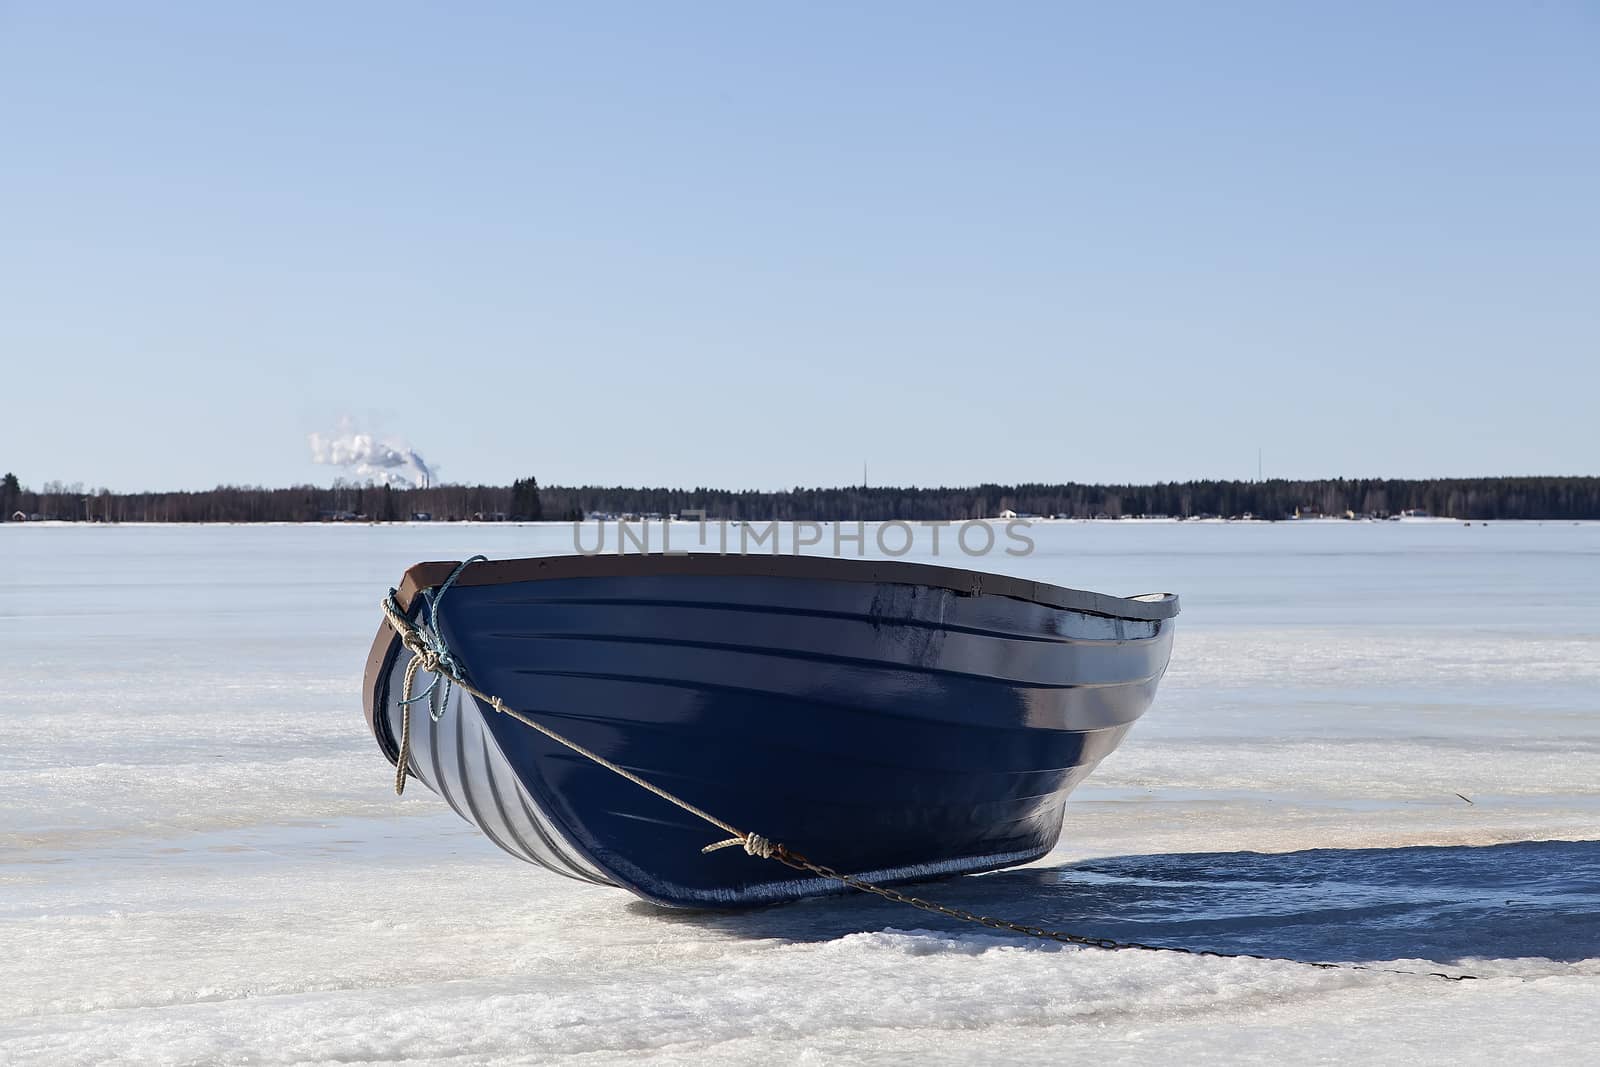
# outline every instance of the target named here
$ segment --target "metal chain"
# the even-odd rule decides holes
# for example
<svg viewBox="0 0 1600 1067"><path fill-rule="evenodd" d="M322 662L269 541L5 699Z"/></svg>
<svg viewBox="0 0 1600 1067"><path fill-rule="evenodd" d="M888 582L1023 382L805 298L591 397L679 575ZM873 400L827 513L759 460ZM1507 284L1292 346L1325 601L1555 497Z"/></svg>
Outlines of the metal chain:
<svg viewBox="0 0 1600 1067"><path fill-rule="evenodd" d="M409 760L409 698L417 666L447 680L495 710L531 728L563 746L730 835L727 839L703 847L703 854L738 845L753 857L774 860L790 868L841 883L847 887L938 915L1028 937L1089 948L1172 953L1200 957L1286 962L1323 970L1350 970L1434 977L1456 982L1477 979L1477 975L1437 971L1423 972L1346 963L1309 961L1252 953L1198 949L1090 936L1019 923L933 902L835 870L760 835L744 831L665 790L502 702L501 698L484 692L465 679L447 651L441 652L413 626L398 604L397 591L392 588L382 604L388 622L414 657L407 666L402 693L402 729L396 791L402 793ZM437 598L428 602L437 617Z"/></svg>

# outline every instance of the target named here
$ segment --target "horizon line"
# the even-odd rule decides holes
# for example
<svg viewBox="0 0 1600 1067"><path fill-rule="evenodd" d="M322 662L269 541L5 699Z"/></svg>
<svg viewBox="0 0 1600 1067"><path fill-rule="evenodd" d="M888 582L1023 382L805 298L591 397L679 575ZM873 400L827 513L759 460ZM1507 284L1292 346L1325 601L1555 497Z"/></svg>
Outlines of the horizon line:
<svg viewBox="0 0 1600 1067"><path fill-rule="evenodd" d="M777 495L810 492L881 491L897 490L930 491L969 491L990 488L1002 489L1075 487L1125 489L1194 485L1253 485L1354 482L1511 482L1541 480L1585 481L1600 478L1600 474L1563 474L1525 473L1422 476L1361 475L1301 476L1274 476L1262 478L1216 477L1117 482L1103 481L985 481L960 484L879 483L871 484L798 485L775 488L727 488L710 485L660 485L588 482L579 484L535 481L540 491L621 490L648 492L694 492ZM215 492L225 490L280 492L305 489L328 491L339 489L389 489L402 492L430 492L445 489L502 489L511 487L522 478L504 482L432 481L424 485L386 483L374 480L322 483L304 482L271 485L259 483L218 483L205 487L125 490L74 482L66 485L54 479L43 484L62 487L50 490L19 485L19 491L36 495L102 495L125 496Z"/></svg>

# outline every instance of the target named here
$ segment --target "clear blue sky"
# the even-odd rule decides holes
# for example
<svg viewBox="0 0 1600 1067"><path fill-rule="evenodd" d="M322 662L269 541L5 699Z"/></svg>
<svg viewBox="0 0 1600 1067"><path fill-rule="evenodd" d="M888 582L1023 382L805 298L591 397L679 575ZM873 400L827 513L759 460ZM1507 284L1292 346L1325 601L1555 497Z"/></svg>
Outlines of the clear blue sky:
<svg viewBox="0 0 1600 1067"><path fill-rule="evenodd" d="M1600 473L1600 6L1594 3L1036 4L71 4L0 1L0 464L34 486L51 478L128 489L331 480L333 470L310 465L304 436L349 415L368 428L407 439L451 479L766 487L853 482L940 483L1253 477L1261 445L1269 476Z"/></svg>

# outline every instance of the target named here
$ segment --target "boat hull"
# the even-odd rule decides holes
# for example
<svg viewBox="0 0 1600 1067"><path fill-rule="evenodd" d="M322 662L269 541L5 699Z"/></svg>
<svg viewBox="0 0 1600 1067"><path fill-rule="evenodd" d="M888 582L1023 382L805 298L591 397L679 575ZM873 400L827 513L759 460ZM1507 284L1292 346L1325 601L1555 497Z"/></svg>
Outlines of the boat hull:
<svg viewBox="0 0 1600 1067"><path fill-rule="evenodd" d="M1057 844L1067 794L1110 752L1149 705L1170 655L1175 598L1124 600L1022 583L1031 600L997 577L939 568L842 560L679 557L669 563L574 557L470 566L440 604L439 628L468 678L505 703L711 813L839 870L875 881L903 881L1007 866L1039 858ZM732 849L701 853L721 833L700 820L454 688L444 705L434 693L436 719L414 704L410 771L509 853L572 877L622 886L656 903L685 907L746 907L838 890L835 884ZM367 681L368 718L386 755L396 758L401 680L410 655L385 628L375 644ZM441 582L450 565L422 565L409 573L402 599L414 618L423 604L416 591Z"/></svg>

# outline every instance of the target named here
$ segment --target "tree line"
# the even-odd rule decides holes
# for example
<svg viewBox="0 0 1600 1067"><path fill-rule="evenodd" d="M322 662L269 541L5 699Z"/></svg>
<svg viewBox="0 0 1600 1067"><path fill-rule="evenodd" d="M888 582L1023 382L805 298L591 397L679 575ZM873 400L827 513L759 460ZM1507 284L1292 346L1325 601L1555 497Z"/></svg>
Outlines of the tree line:
<svg viewBox="0 0 1600 1067"><path fill-rule="evenodd" d="M34 491L10 473L0 479L0 518L109 522L267 522L456 520L572 520L594 515L663 517L701 511L710 519L783 520L959 520L999 517L1005 510L1024 515L1079 518L1148 516L1285 518L1311 514L1385 517L1409 510L1464 519L1600 520L1600 477L1515 477L1460 479L1353 479L1172 482L1146 485L1034 484L926 488L861 486L773 491L661 488L540 486L532 476L504 486L450 484L416 488L337 482L330 487L300 486L285 488L226 486L197 491L121 493L51 482Z"/></svg>

